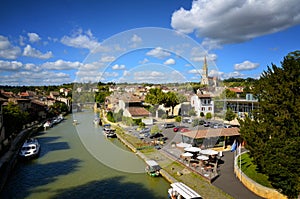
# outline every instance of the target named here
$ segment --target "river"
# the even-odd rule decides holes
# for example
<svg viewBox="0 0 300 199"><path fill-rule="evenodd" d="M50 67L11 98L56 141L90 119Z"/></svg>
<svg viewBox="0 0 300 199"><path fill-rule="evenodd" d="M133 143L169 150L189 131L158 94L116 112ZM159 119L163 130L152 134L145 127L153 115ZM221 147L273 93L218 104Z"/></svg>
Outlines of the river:
<svg viewBox="0 0 300 199"><path fill-rule="evenodd" d="M145 163L133 153L126 148L118 139L107 139L102 133L102 128L93 125L94 113L86 110L82 112L67 116L65 120L61 123L48 130L40 132L36 135L41 145L41 152L39 158L32 160L19 162L16 166L13 173L9 179L0 196L0 198L32 198L36 199L43 198L106 198L168 198L167 191L169 184L163 177L154 178L147 175L144 171ZM79 125L73 125L73 118L79 121Z"/></svg>

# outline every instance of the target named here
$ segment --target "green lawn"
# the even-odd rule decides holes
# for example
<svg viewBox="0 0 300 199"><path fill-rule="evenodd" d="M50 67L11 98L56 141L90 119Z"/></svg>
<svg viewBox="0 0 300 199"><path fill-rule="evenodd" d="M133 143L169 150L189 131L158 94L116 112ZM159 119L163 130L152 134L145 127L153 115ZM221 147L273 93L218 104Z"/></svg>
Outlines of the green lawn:
<svg viewBox="0 0 300 199"><path fill-rule="evenodd" d="M245 153L241 155L241 162L240 164L240 157L238 161L239 168L241 164L242 170L244 173L246 175L253 180L258 183L264 186L271 188L273 188L271 184L268 180L268 179L267 175L261 173L257 171L256 165L252 163L252 157L251 159L248 153Z"/></svg>

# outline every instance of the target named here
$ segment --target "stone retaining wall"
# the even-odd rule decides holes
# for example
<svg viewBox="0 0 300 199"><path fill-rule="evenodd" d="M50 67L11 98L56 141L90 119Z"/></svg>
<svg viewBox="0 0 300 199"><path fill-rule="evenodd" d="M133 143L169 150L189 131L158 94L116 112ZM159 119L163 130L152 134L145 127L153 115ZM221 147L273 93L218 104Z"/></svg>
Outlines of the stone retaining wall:
<svg viewBox="0 0 300 199"><path fill-rule="evenodd" d="M238 165L238 157L243 154L246 153L247 153L247 151L242 153L241 154L236 156L234 162L234 172L236 175L236 176L244 185L245 186L254 193L263 198L267 198L272 199L276 198L277 199L287 199L287 197L274 189L269 188L257 183L247 176L242 172Z"/></svg>

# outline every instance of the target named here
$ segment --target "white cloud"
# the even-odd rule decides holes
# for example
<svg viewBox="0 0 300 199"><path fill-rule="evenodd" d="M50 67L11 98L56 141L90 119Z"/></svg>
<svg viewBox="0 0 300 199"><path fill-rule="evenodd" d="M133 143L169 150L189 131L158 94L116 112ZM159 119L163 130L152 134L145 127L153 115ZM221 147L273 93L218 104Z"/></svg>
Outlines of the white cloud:
<svg viewBox="0 0 300 199"><path fill-rule="evenodd" d="M1 35L0 36L0 57L7 59L16 59L21 53L21 52L20 48L12 45L8 39L8 38Z"/></svg>
<svg viewBox="0 0 300 199"><path fill-rule="evenodd" d="M167 60L163 63L166 65L174 65L176 63L174 59L171 58Z"/></svg>
<svg viewBox="0 0 300 199"><path fill-rule="evenodd" d="M77 48L82 48L89 49L92 53L100 51L107 51L107 48L102 46L92 34L90 30L88 30L84 34L80 28L74 35L70 36L63 36L61 39L61 43L63 43L65 45Z"/></svg>
<svg viewBox="0 0 300 199"><path fill-rule="evenodd" d="M195 31L199 37L206 38L206 43L211 42L216 46L216 42L220 44L243 42L254 38L260 36L277 32L299 24L300 24L300 9L298 0L279 0L273 1L249 0L245 1L237 0L229 0L225 2L217 0L194 0L190 10L186 10L181 8L173 13L172 17L171 26L178 31L185 33L191 33Z"/></svg>
<svg viewBox="0 0 300 199"><path fill-rule="evenodd" d="M139 61L139 64L145 64L149 62L150 61L146 58L145 58L141 61Z"/></svg>
<svg viewBox="0 0 300 199"><path fill-rule="evenodd" d="M27 45L24 49L23 54L24 56L37 58L42 59L48 59L52 57L53 56L51 51L49 51L44 54L43 54L38 50L37 50L29 45Z"/></svg>
<svg viewBox="0 0 300 199"><path fill-rule="evenodd" d="M22 68L23 64L21 62L15 61L6 61L0 60L0 71L16 71Z"/></svg>
<svg viewBox="0 0 300 199"><path fill-rule="evenodd" d="M60 72L60 73L48 71L42 71L38 72L32 71L21 71L19 72L14 72L8 75L0 75L1 81L3 84L16 85L20 86L21 85L59 85L67 82L71 82L71 79L69 74L64 73Z"/></svg>
<svg viewBox="0 0 300 199"><path fill-rule="evenodd" d="M239 78L237 77L243 78L245 75L237 71L233 71L235 72L226 73L222 74L222 78L226 79L229 78L234 77L235 78Z"/></svg>
<svg viewBox="0 0 300 199"><path fill-rule="evenodd" d="M115 58L114 56L104 56L106 57L101 57L100 61L103 62L112 62L116 59Z"/></svg>
<svg viewBox="0 0 300 199"><path fill-rule="evenodd" d="M130 74L130 72L126 70L124 70L123 75L124 76L129 76Z"/></svg>
<svg viewBox="0 0 300 199"><path fill-rule="evenodd" d="M58 60L54 62L47 62L43 64L42 63L42 68L50 70L68 70L77 69L81 67L82 65L82 63L78 62L73 62L61 60Z"/></svg>
<svg viewBox="0 0 300 199"><path fill-rule="evenodd" d="M40 41L41 39L38 34L34 33L27 33L28 37L29 37L29 41L32 43L34 43Z"/></svg>
<svg viewBox="0 0 300 199"><path fill-rule="evenodd" d="M188 73L193 74L202 74L202 69L196 70L198 69L191 69L193 70L189 70Z"/></svg>
<svg viewBox="0 0 300 199"><path fill-rule="evenodd" d="M259 65L258 63L253 63L247 60L241 63L236 64L234 65L234 69L238 71L248 70L252 70L260 66Z"/></svg>
<svg viewBox="0 0 300 199"><path fill-rule="evenodd" d="M125 65L121 65L115 64L113 67L112 65L112 69L115 70L124 70L125 69Z"/></svg>
<svg viewBox="0 0 300 199"><path fill-rule="evenodd" d="M131 45L130 46L130 47L135 48L141 43L142 43L142 38L135 34L134 34L130 40Z"/></svg>
<svg viewBox="0 0 300 199"><path fill-rule="evenodd" d="M161 59L165 58L171 55L170 53L164 50L160 47L155 47L157 48L150 50L152 51L147 52L146 55L155 57Z"/></svg>

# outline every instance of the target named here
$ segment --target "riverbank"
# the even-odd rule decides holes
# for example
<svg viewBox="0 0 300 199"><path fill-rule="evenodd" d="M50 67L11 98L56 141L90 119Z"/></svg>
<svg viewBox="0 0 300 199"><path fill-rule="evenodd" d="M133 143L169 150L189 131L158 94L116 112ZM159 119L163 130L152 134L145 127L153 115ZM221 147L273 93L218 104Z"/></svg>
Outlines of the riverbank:
<svg viewBox="0 0 300 199"><path fill-rule="evenodd" d="M205 179L200 175L194 172L190 169L181 163L173 159L167 154L162 150L158 150L153 147L148 147L143 144L139 139L125 132L121 126L115 123L111 123L116 129L118 139L133 152L139 157L145 161L146 160L152 159L156 161L162 167L161 174L165 179L171 183L179 181L182 182L192 188L204 198L227 199L232 197L218 188L213 185ZM107 118L103 118L105 123L110 123L105 119Z"/></svg>
<svg viewBox="0 0 300 199"><path fill-rule="evenodd" d="M11 142L9 150L6 152L4 154L0 159L0 192L1 192L16 164L18 159L18 154L19 150L27 138L31 136L33 134L38 132L40 128L42 123L35 122L32 126L30 126L19 133Z"/></svg>

